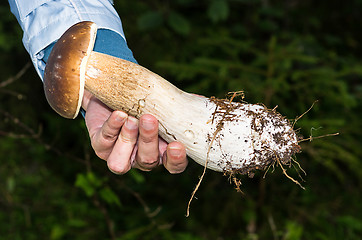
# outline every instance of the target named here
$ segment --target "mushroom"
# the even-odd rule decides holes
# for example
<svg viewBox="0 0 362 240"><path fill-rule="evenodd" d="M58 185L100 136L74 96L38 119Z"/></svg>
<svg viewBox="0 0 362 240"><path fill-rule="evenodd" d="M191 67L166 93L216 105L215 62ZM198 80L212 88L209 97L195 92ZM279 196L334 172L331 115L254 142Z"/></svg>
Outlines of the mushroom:
<svg viewBox="0 0 362 240"><path fill-rule="evenodd" d="M68 118L75 118L80 108L85 88L113 110L122 110L137 118L146 113L151 114L159 120L159 135L168 142L177 140L185 144L187 155L200 164L216 171L248 173L256 169L264 169L277 160L283 163L289 163L292 155L300 150L297 137L289 121L274 110L269 110L265 106L257 104L250 104L200 96L182 91L158 75L137 64L121 59L93 51L93 47L96 36L97 28L96 24L91 22L80 22L67 30L54 46L46 65L44 77L44 86L46 97L51 107L62 116Z"/></svg>

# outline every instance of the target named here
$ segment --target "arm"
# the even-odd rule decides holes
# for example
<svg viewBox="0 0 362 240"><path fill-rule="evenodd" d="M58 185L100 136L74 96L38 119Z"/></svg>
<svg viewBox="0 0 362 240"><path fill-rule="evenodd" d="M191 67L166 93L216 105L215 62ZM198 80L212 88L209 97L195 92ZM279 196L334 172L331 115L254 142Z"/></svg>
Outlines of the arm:
<svg viewBox="0 0 362 240"><path fill-rule="evenodd" d="M44 56L46 47L53 43L71 26L78 22L88 20L97 23L98 27L102 29L108 29L115 33L119 36L117 40L120 38L125 41L121 20L109 0L90 0L84 1L75 0L71 1L65 0L58 1L46 0L9 0L10 7L12 12L16 17L20 25L24 32L23 39L24 46L30 55L32 61L40 77L43 78L43 72L45 67ZM125 51L132 55L132 54L126 45ZM130 60L134 56L125 56Z"/></svg>
<svg viewBox="0 0 362 240"><path fill-rule="evenodd" d="M120 111L112 111L88 92L84 95L82 106L86 112L85 119L93 148L98 156L106 161L110 171L117 173L126 173L132 166L145 170L149 170L162 163L172 173L182 172L187 164L185 149L183 145L177 142L168 144L158 137L158 121L151 115L142 116L139 121ZM64 31L77 22L87 20L95 22L101 28L100 33L97 37L94 50L132 61L136 62L131 52L127 46L122 27L121 21L109 0L83 0L61 1L39 0L30 1L26 0L9 0L12 11L17 18L24 32L23 42L41 79L43 78L46 61L54 42L62 35Z"/></svg>

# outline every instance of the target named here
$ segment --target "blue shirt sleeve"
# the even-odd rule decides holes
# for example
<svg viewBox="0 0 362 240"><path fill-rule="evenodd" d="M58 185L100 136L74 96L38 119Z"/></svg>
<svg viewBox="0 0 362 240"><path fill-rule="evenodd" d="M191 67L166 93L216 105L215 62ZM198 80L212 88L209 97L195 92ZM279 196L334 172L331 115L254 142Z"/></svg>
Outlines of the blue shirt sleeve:
<svg viewBox="0 0 362 240"><path fill-rule="evenodd" d="M55 1L51 0L8 0L10 5L11 10L17 19L23 31L23 43L30 56L35 68L42 80L46 61L43 56L48 54L52 46L69 27L80 21L91 21L96 23L98 28L102 29L97 36L95 50L135 62L132 53L127 46L122 26L122 23L110 0L59 0Z"/></svg>

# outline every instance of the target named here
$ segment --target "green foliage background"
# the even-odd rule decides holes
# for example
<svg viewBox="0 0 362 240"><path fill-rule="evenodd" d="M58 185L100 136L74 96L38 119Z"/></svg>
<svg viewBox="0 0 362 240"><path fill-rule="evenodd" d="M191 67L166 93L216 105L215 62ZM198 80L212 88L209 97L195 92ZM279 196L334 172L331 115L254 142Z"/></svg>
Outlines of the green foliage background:
<svg viewBox="0 0 362 240"><path fill-rule="evenodd" d="M298 180L301 173L305 191L286 178L278 168L265 174L259 171L253 178L241 176L243 194L236 192L225 176L208 171L191 207L191 217L185 218L187 202L203 168L190 161L187 171L178 175L170 175L162 167L147 173L134 170L120 177L109 172L104 161L99 160L92 151L82 117L72 121L60 118L47 105L40 82L21 43L22 33L5 0L0 5L0 194L0 239L183 239L193 240L206 239L359 239L362 234L361 202L362 172L362 104L361 19L362 0L341 1L282 0L221 0L127 1L115 0L115 6L122 19L129 45L140 64L159 74L186 91L212 96L225 97L226 92L244 90L249 103L263 103L271 108L277 106L281 113L292 120L301 115L314 103L314 107L297 122L296 126L305 138L322 136L339 132L339 136L320 138L302 143L303 152L295 157L307 174L292 168L288 169L289 175Z"/></svg>

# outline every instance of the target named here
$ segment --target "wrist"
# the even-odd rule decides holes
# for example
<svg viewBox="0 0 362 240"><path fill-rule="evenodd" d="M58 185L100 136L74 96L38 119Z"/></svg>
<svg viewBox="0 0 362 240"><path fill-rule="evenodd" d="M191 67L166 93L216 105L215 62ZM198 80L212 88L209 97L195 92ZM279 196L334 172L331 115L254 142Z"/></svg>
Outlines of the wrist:
<svg viewBox="0 0 362 240"><path fill-rule="evenodd" d="M95 98L93 94L91 94L88 90L84 90L84 93L82 101L82 109L85 111L87 111L89 103L93 97L94 98Z"/></svg>

